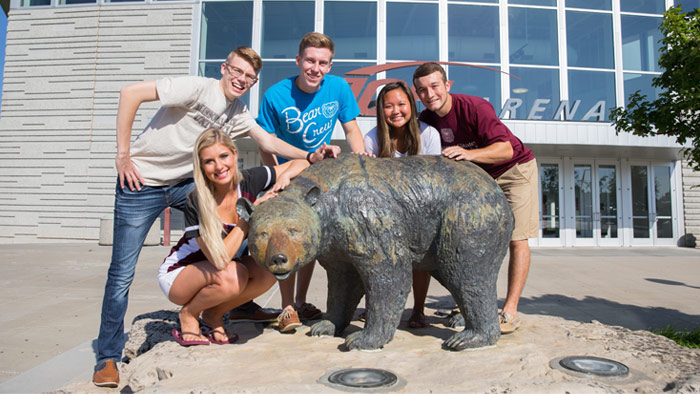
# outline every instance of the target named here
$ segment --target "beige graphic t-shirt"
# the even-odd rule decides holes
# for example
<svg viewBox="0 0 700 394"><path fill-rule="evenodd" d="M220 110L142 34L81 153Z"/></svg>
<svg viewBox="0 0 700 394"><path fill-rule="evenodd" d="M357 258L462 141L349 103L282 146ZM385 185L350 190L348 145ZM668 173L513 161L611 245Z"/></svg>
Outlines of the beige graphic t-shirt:
<svg viewBox="0 0 700 394"><path fill-rule="evenodd" d="M131 149L132 161L148 186L157 186L172 185L192 176L192 158L195 142L201 132L210 127L216 127L228 133L234 139L246 136L248 131L256 125L246 106L239 100L228 102L216 79L193 76L160 79L155 82L160 102L162 106L143 131L132 144Z"/></svg>

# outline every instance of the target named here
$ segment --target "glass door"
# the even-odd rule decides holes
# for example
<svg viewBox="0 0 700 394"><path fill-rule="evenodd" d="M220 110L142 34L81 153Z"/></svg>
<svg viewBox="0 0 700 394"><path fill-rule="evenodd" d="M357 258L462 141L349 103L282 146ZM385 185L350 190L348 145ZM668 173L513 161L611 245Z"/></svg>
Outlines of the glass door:
<svg viewBox="0 0 700 394"><path fill-rule="evenodd" d="M670 164L651 165L647 164L632 164L630 168L632 211L632 245L674 245L674 233L672 195L672 170Z"/></svg>
<svg viewBox="0 0 700 394"><path fill-rule="evenodd" d="M540 237L538 241L538 246L562 246L561 228L562 198L561 164L556 160L538 159L539 164L540 194Z"/></svg>
<svg viewBox="0 0 700 394"><path fill-rule="evenodd" d="M615 161L589 160L573 160L573 184L571 188L573 192L572 200L574 204L573 221L574 229L573 246L619 246L623 243L619 233L619 229L622 218L620 214L620 193L619 166Z"/></svg>
<svg viewBox="0 0 700 394"><path fill-rule="evenodd" d="M652 235L655 245L659 245L663 244L674 245L674 231L672 206L671 169L670 165L662 164L653 166L652 174L654 187L653 189L652 212Z"/></svg>
<svg viewBox="0 0 700 394"><path fill-rule="evenodd" d="M595 245L594 235L593 226L594 228L593 201L594 188L593 177L593 164L575 163L574 162L573 171L574 182L573 186L574 196L574 207L575 213L574 217L575 229L575 237L574 246L591 246Z"/></svg>
<svg viewBox="0 0 700 394"><path fill-rule="evenodd" d="M622 238L619 230L622 219L620 205L621 189L619 175L619 166L613 162L596 162L597 194L597 211L594 212L595 218L595 236L599 246L622 246Z"/></svg>
<svg viewBox="0 0 700 394"><path fill-rule="evenodd" d="M651 234L651 220L650 209L649 166L645 165L631 165L630 170L632 207L632 245L652 245Z"/></svg>

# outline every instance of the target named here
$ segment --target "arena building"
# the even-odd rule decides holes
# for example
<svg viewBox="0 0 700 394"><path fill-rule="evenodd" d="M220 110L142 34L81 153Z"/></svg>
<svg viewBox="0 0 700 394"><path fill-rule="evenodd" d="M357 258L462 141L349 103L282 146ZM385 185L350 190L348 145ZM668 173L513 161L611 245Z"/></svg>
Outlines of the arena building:
<svg viewBox="0 0 700 394"><path fill-rule="evenodd" d="M263 92L276 81L298 73L294 60L300 38L309 31L321 31L335 39L336 52L331 73L348 79L362 111L359 123L363 133L374 127L374 98L377 90L391 78L409 81L418 61L438 61L444 63L455 92L487 97L504 123L535 152L540 168L541 237L531 240L532 246L692 246L700 232L700 187L700 175L686 167L676 140L665 137L643 138L615 131L607 119L610 108L624 105L629 94L639 89L653 99L658 93L650 83L661 71L657 64L662 14L675 0L431 0L414 1L254 0L169 1L163 0L11 0L0 124L0 243L98 240L101 219L111 217L116 176L114 157L116 149L115 122L119 89L128 83L176 75L202 75L219 78L220 65L230 50L239 45L252 46L265 60L259 82L244 99L255 116ZM240 142L242 166L254 166L259 162L257 148L251 140ZM143 104L134 124L135 138L159 104ZM699 7L699 0L676 0L687 9ZM345 148L344 135L338 125L333 136Z"/></svg>

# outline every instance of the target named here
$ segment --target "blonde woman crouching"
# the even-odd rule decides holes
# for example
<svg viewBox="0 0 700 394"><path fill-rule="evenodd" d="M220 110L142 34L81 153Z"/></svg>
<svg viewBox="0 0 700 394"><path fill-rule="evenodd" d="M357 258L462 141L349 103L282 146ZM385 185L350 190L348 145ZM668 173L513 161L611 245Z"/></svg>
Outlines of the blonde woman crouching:
<svg viewBox="0 0 700 394"><path fill-rule="evenodd" d="M223 315L233 308L251 300L267 291L276 281L274 276L262 268L249 256L241 256L247 244L248 224L237 216L235 207L237 199L243 196L257 205L272 197L289 184L291 179L310 165L306 160L292 160L274 167L262 166L239 171L237 164L237 148L227 134L217 129L211 128L204 131L197 140L193 157L195 189L188 195L185 208L185 233L160 267L158 279L161 288L171 302L183 306L179 313L180 329L173 329L172 333L176 341L183 346L233 343L238 338L236 334L224 332ZM272 189L256 200L256 196L272 185ZM199 321L200 313L203 321L208 327L200 327Z"/></svg>

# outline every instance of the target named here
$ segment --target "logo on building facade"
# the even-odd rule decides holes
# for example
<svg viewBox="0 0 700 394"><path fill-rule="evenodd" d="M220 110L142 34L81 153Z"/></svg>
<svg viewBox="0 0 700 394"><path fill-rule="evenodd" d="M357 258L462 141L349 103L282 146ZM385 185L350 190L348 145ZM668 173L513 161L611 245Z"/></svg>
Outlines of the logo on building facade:
<svg viewBox="0 0 700 394"><path fill-rule="evenodd" d="M394 78L387 78L379 80L369 81L368 77L384 71L410 67L416 67L424 63L424 61L411 61L386 64L365 67L347 72L344 78L349 84L359 105L361 116L376 117L376 108L373 104L373 100L378 89L386 84L401 80ZM560 100L551 118L545 119L544 114L553 104L551 99L545 98L537 98L533 102L525 120L546 120L573 121L582 100L573 100L573 106L569 100ZM523 105L523 100L519 98L508 98L498 115L500 119L517 119L519 110ZM602 100L595 103L582 117L580 121L588 121L605 122L606 101ZM484 69L503 74L519 79L517 76L490 67L457 62L435 62L444 65L470 67ZM420 101L410 81L404 81L410 86L416 101Z"/></svg>

